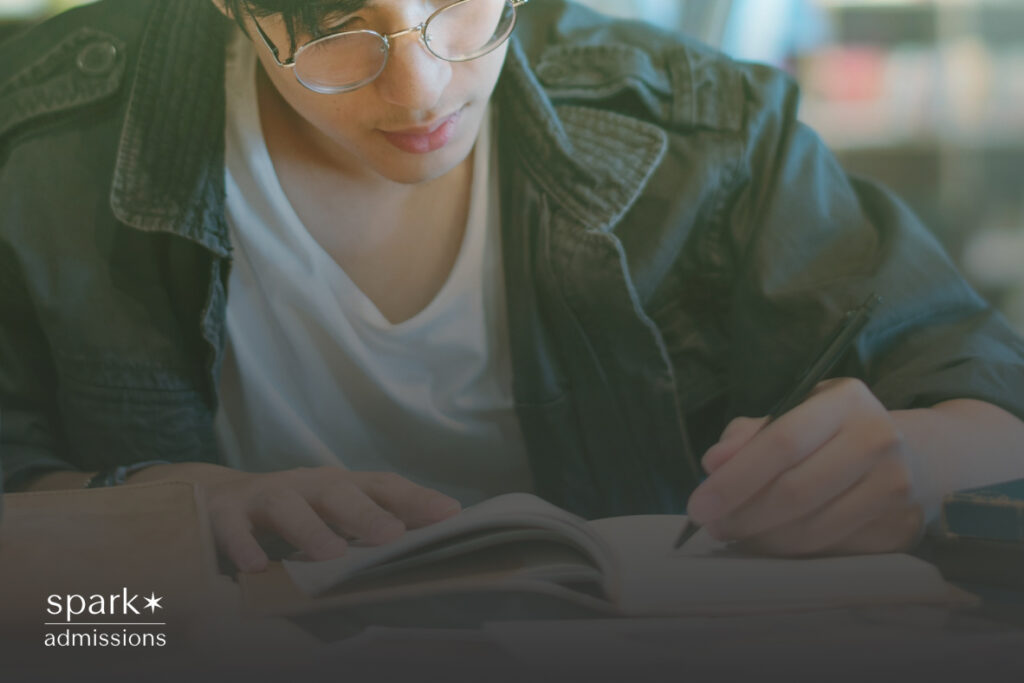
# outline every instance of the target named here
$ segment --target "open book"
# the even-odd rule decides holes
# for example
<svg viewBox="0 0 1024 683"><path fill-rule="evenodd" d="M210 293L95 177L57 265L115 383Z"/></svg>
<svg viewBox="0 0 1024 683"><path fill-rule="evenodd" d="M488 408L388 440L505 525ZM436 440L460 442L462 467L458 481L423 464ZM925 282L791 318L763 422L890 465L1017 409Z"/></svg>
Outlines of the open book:
<svg viewBox="0 0 1024 683"><path fill-rule="evenodd" d="M954 603L968 598L948 584L932 565L909 555L897 554L815 559L776 559L740 555L701 531L676 550L672 547L687 518L675 515L641 515L586 521L529 494L505 494L466 509L460 515L429 527L411 531L391 544L374 547L352 546L343 558L319 562L287 560L262 573L240 577L249 609L262 614L292 615L431 597L501 594L552 598L609 615L648 616L710 615L788 611L896 603Z"/></svg>

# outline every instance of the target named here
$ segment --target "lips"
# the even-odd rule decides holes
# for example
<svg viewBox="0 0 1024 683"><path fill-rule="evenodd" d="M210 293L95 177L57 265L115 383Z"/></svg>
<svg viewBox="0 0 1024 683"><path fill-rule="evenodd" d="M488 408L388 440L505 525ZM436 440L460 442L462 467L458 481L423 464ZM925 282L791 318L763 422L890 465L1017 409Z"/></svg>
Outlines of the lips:
<svg viewBox="0 0 1024 683"><path fill-rule="evenodd" d="M461 109L445 118L427 126L405 129L398 131L381 131L384 137L394 146L402 151L413 154L424 154L439 150L447 145L454 136L462 111Z"/></svg>

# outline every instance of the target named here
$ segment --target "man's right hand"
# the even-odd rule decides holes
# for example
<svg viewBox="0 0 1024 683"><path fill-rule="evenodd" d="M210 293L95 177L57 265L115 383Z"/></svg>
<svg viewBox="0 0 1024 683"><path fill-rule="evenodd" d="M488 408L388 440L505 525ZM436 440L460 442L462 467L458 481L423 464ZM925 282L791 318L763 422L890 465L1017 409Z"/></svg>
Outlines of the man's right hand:
<svg viewBox="0 0 1024 683"><path fill-rule="evenodd" d="M343 555L348 545L345 536L375 545L395 540L408 529L426 526L457 514L461 509L458 501L437 491L420 486L393 473L373 472L355 472L332 466L305 468L269 473L247 473L211 464L186 463L151 466L129 477L129 483L175 479L196 482L204 489L214 537L219 549L243 572L259 572L266 568L269 559L256 535L274 534L315 560L331 559Z"/></svg>

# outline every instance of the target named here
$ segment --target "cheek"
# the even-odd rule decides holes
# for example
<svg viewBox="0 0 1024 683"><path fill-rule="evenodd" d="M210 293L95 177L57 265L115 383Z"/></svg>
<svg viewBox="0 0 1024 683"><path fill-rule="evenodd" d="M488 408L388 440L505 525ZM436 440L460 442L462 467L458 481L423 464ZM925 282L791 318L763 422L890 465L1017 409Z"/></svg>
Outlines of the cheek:
<svg viewBox="0 0 1024 683"><path fill-rule="evenodd" d="M481 58L464 64L469 70L468 76L477 84L476 90L489 94L494 89L503 67L508 49L507 42L497 50Z"/></svg>
<svg viewBox="0 0 1024 683"><path fill-rule="evenodd" d="M472 101L479 105L481 101L489 97L495 87L503 67L508 47L507 43L491 53L480 58L466 62L451 63L452 75L451 80L443 96L443 101L449 106L457 104L461 98L463 102Z"/></svg>
<svg viewBox="0 0 1024 683"><path fill-rule="evenodd" d="M372 110L364 106L359 106L356 100L350 96L333 96L318 100L306 101L300 115L323 132L334 138L349 138L367 130L372 127L369 123L368 113Z"/></svg>
<svg viewBox="0 0 1024 683"><path fill-rule="evenodd" d="M339 142L358 135L360 130L366 128L363 123L368 112L372 111L368 103L363 102L358 92L342 95L326 96L310 91L296 81L292 83L277 83L278 92L301 121L305 121L316 129Z"/></svg>

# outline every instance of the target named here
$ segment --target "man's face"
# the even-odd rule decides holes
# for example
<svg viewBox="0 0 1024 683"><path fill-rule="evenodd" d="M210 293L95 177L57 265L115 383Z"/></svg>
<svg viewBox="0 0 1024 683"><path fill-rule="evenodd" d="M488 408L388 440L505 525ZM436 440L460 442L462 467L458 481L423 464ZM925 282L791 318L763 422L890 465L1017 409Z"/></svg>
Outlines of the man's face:
<svg viewBox="0 0 1024 683"><path fill-rule="evenodd" d="M257 33L250 17L245 17L261 63L273 86L298 117L314 129L314 136L335 147L330 156L341 161L346 171L357 175L374 174L398 183L411 184L434 180L457 166L469 156L508 50L507 42L492 52L473 61L453 63L440 60L425 49L415 31L393 39L387 65L377 79L357 90L329 96L311 91L298 81L291 69L279 67ZM349 27L391 33L420 24L435 10L453 0L369 0L364 8L340 19ZM283 20L277 15L258 20L261 26L280 51L282 59L289 56L289 38ZM298 35L296 44L301 46L309 37Z"/></svg>

